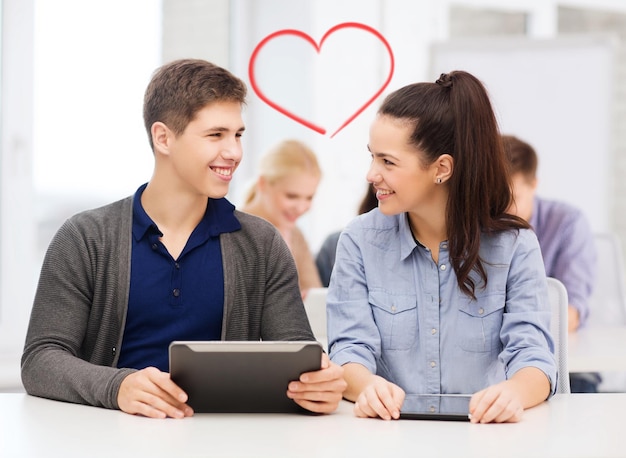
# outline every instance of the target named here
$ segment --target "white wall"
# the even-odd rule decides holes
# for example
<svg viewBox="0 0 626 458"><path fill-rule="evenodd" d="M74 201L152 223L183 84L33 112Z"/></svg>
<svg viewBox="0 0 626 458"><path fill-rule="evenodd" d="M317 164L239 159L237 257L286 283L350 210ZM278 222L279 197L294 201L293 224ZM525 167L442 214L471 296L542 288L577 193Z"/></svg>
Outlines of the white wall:
<svg viewBox="0 0 626 458"><path fill-rule="evenodd" d="M79 191L82 196L99 200L123 197L132 193L151 176L153 159L142 117L144 91L155 68L161 64L161 5L159 0L109 0L105 2L76 0L40 0L36 2L35 59L35 103L34 186L39 194L49 195L60 194L69 199Z"/></svg>

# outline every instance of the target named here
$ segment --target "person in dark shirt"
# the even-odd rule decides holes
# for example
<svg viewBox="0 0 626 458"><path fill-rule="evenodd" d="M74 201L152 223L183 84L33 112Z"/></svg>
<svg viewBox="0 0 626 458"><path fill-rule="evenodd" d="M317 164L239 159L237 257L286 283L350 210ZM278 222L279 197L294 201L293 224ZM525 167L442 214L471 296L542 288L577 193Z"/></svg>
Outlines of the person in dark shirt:
<svg viewBox="0 0 626 458"><path fill-rule="evenodd" d="M295 263L280 233L267 221L238 211L224 198L242 158L241 137L245 129L241 114L246 94L246 84L226 70L204 60L186 59L168 63L156 71L146 90L144 101L144 121L155 162L152 179L126 199L75 215L63 224L50 244L42 266L22 358L22 381L27 392L36 396L115 409L156 418L183 418L193 414L185 392L170 379L167 364L168 345L173 340L314 340L300 294ZM336 410L346 384L342 377L343 370L323 354L320 371L308 372L286 387L286 395L302 407L320 414Z"/></svg>

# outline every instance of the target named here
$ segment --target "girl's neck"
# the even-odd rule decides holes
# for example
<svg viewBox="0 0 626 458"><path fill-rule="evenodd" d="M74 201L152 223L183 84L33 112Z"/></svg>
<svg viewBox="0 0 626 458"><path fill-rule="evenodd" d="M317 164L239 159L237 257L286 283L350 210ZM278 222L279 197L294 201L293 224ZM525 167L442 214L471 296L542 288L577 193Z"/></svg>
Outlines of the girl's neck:
<svg viewBox="0 0 626 458"><path fill-rule="evenodd" d="M435 262L438 263L439 248L440 244L447 239L447 228L445 222L445 216L438 217L436 216L425 218L414 213L407 213L408 221L414 239L429 249Z"/></svg>

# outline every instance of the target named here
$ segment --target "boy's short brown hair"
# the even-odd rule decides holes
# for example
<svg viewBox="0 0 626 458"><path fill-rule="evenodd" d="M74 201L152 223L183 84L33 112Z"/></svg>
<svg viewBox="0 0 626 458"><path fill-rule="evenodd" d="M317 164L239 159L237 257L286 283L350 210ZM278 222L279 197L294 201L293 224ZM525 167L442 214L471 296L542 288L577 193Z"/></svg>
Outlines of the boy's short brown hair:
<svg viewBox="0 0 626 458"><path fill-rule="evenodd" d="M507 160L510 174L513 175L520 172L525 178L531 181L535 179L538 165L538 157L533 147L529 144L512 135L502 135L504 150Z"/></svg>
<svg viewBox="0 0 626 458"><path fill-rule="evenodd" d="M145 127L147 131L151 148L154 149L151 132L152 125L156 122L162 122L177 135L182 134L187 126L193 119L198 111L211 103L222 101L244 103L247 91L245 83L227 70L207 61L198 59L182 59L165 64L155 71L151 80L145 92L143 112Z"/></svg>

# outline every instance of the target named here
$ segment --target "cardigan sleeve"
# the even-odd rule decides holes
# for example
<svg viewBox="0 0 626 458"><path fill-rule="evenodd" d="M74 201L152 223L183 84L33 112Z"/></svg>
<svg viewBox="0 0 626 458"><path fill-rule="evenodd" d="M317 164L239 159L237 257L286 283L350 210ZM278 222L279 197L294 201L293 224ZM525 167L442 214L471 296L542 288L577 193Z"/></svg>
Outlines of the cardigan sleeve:
<svg viewBox="0 0 626 458"><path fill-rule="evenodd" d="M28 394L64 401L118 409L117 396L121 382L134 369L118 369L113 367L117 343L120 335L120 309L125 309L126 286L118 284L120 269L124 256L120 259L119 244L111 244L111 239L101 234L105 230L120 230L121 220L116 220L117 226L100 225L92 213L86 213L69 220L61 227L51 242L43 262L32 310L22 360L21 373L24 386Z"/></svg>

